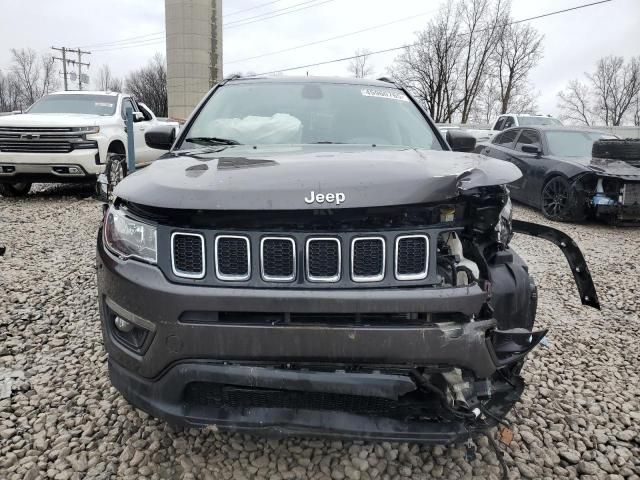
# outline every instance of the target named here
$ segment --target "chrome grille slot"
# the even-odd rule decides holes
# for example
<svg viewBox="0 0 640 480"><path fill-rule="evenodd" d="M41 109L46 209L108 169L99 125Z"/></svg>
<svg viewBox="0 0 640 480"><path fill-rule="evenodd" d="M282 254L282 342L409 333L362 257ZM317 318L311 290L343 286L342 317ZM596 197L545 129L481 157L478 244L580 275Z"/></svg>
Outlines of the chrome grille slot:
<svg viewBox="0 0 640 480"><path fill-rule="evenodd" d="M215 259L216 275L220 280L235 281L241 281L248 280L251 274L250 243L248 237L233 235L219 235L215 241Z"/></svg>
<svg viewBox="0 0 640 480"><path fill-rule="evenodd" d="M176 232L171 235L172 250L171 248L172 268L174 275L185 278L199 279L205 277L205 246L204 237L199 234L180 232Z"/></svg>
<svg viewBox="0 0 640 480"><path fill-rule="evenodd" d="M307 240L306 245L306 272L308 280L314 282L336 282L340 279L341 273L341 244L338 238L326 237L328 238L312 238Z"/></svg>
<svg viewBox="0 0 640 480"><path fill-rule="evenodd" d="M426 278L428 271L428 265L429 255L428 251L429 245L429 238L425 235L406 235L397 237L395 248L395 275L398 280L418 280Z"/></svg>
<svg viewBox="0 0 640 480"><path fill-rule="evenodd" d="M352 240L351 253L351 274L353 281L360 282L375 282L380 281L384 278L385 270L385 243L383 237L361 237Z"/></svg>
<svg viewBox="0 0 640 480"><path fill-rule="evenodd" d="M294 239L285 237L264 237L261 241L261 270L262 278L266 281L293 281L296 276L296 249Z"/></svg>

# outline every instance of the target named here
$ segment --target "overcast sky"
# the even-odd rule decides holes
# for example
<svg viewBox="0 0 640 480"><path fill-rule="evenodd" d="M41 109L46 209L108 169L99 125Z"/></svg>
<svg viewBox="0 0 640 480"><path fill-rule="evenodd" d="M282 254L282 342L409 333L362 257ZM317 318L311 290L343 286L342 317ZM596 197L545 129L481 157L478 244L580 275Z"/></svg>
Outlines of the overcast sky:
<svg viewBox="0 0 640 480"><path fill-rule="evenodd" d="M272 4L240 13L233 13L267 3L267 0L223 0L224 22L229 24L224 30L224 74L250 71L259 73L353 55L355 48L366 48L373 51L402 45L414 40L414 31L421 30L442 2L435 0L319 0L310 8L300 5L300 11L244 25L231 25L236 21L308 2L310 0L280 0ZM109 64L116 75L121 76L145 63L156 52L164 53L164 0L22 0L0 0L0 69L4 69L10 64L10 48L30 47L46 53L51 46L84 47L91 51L89 75L95 74L100 64ZM640 0L614 0L608 3L530 22L544 35L544 57L530 77L535 89L540 92L538 104L542 113L556 114L556 94L572 79L592 70L597 59L608 54L620 55L626 58L640 54ZM594 0L512 0L512 17L520 19L587 3ZM380 28L280 54L244 61L237 60L349 33L400 19L405 20ZM288 72L292 74L327 75L347 75L348 62L341 62ZM384 75L398 52L375 55L371 59L377 75ZM116 45L104 44L134 38Z"/></svg>

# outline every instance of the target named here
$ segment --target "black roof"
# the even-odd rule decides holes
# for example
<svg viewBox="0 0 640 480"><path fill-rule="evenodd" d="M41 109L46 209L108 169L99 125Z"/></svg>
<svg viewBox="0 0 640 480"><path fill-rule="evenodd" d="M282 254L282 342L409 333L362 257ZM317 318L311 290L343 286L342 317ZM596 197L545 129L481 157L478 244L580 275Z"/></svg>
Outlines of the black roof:
<svg viewBox="0 0 640 480"><path fill-rule="evenodd" d="M342 77L310 76L249 76L245 77L232 77L224 80L224 82L233 83L239 82L282 83L320 83L347 84L367 86L400 88L394 84L388 81L383 81L379 80L362 78Z"/></svg>

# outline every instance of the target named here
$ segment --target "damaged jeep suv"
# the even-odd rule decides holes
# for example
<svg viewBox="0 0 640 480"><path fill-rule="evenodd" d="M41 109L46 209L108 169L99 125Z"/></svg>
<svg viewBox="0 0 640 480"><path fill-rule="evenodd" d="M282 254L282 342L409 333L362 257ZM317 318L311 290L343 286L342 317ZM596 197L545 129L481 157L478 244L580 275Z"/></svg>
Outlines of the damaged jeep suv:
<svg viewBox="0 0 640 480"><path fill-rule="evenodd" d="M598 308L598 299L584 259L573 241L555 229L512 220L508 184L521 176L516 165L471 153L475 141L459 132L449 132L446 142L424 110L404 90L387 81L282 77L230 79L214 86L175 139L173 128L156 127L145 134L150 147L170 150L160 160L121 181L98 234L97 267L100 310L111 381L130 403L156 416L181 425L212 425L238 431L368 438L444 443L465 439L492 426L508 412L524 390L520 373L526 356L546 334L534 329L537 289L524 261L508 246L514 230L556 242L569 261L583 303Z"/></svg>

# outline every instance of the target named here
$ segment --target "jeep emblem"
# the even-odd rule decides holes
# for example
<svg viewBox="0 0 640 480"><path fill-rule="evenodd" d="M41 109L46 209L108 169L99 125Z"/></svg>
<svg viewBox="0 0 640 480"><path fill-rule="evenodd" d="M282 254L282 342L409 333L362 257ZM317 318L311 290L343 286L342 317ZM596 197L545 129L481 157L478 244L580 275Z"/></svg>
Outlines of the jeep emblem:
<svg viewBox="0 0 640 480"><path fill-rule="evenodd" d="M339 205L345 201L345 194L341 192L323 194L319 193L317 194L312 190L309 197L304 198L305 203L309 204L316 203L334 203L337 205Z"/></svg>

